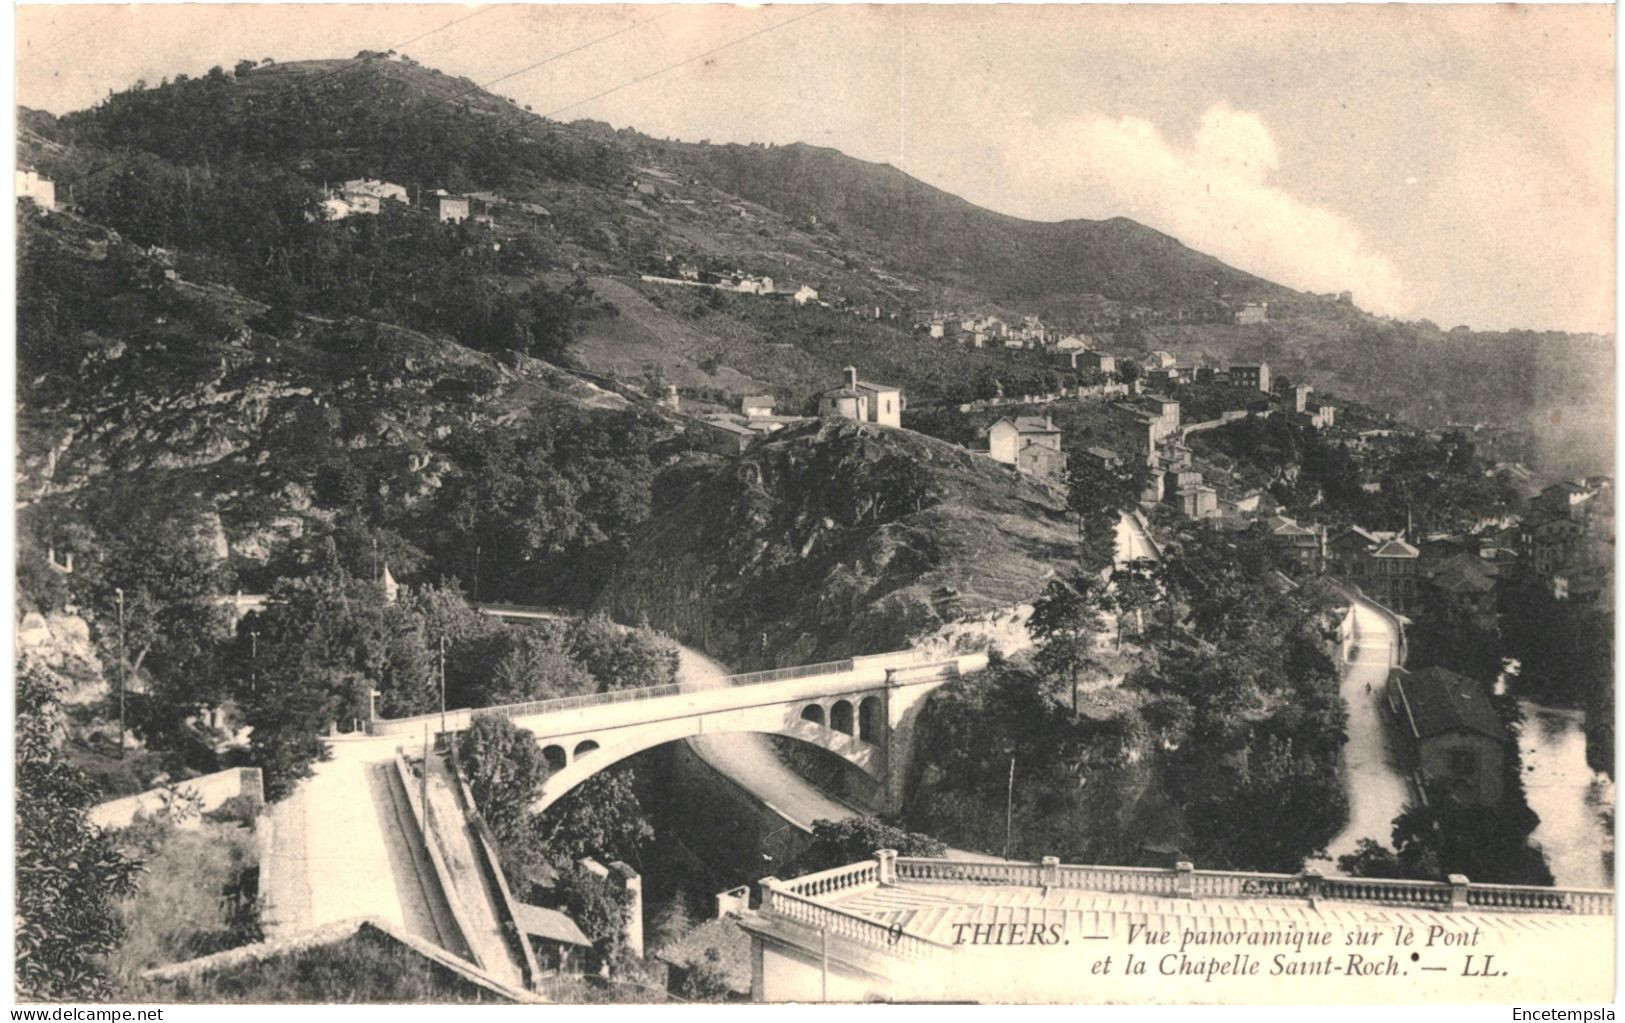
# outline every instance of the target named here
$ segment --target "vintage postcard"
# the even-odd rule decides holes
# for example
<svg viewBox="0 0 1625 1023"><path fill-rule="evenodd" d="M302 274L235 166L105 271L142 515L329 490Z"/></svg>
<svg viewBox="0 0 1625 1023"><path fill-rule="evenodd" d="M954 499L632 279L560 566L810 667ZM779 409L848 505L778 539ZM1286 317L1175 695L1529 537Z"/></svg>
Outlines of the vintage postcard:
<svg viewBox="0 0 1625 1023"><path fill-rule="evenodd" d="M570 1003L1611 1004L1614 998L1615 25L1610 5L23 5L15 10L14 1001L46 1007L236 1003Z"/></svg>

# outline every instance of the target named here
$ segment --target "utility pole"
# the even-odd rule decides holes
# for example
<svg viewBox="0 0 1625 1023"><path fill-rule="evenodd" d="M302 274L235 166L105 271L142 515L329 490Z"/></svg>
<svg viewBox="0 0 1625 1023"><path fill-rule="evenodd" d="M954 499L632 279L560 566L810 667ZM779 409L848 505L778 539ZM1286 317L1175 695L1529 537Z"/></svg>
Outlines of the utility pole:
<svg viewBox="0 0 1625 1023"><path fill-rule="evenodd" d="M476 544L474 565L473 594L474 602L477 608L479 603L480 583L480 564L481 548L479 544Z"/></svg>
<svg viewBox="0 0 1625 1023"><path fill-rule="evenodd" d="M124 760L125 754L126 711L126 672L124 592L121 588L116 588L119 639L118 644L119 678L119 758Z"/></svg>
<svg viewBox="0 0 1625 1023"><path fill-rule="evenodd" d="M251 693L257 693L257 639L258 633L257 629L252 629L249 633L251 640Z"/></svg>
<svg viewBox="0 0 1625 1023"><path fill-rule="evenodd" d="M447 643L447 639L443 634L439 640L440 654L440 728L443 736L446 732L446 691L445 658Z"/></svg>
<svg viewBox="0 0 1625 1023"><path fill-rule="evenodd" d="M1004 846L1004 858L1008 859L1010 854L1013 814L1013 783L1016 761L1013 755L1010 760L1010 764L1007 788L1006 838Z"/></svg>

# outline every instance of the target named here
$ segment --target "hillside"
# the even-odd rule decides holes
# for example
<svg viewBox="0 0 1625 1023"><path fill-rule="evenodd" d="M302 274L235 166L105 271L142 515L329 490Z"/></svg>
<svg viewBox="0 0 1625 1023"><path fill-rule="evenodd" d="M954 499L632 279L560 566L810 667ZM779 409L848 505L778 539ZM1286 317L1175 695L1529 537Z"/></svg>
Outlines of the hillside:
<svg viewBox="0 0 1625 1023"><path fill-rule="evenodd" d="M647 620L739 667L814 662L904 646L947 625L1032 600L1057 572L1076 562L1076 534L1059 489L954 445L907 431L835 420L786 430L691 482L680 503L633 534L627 557L604 589L600 602L622 621Z"/></svg>
<svg viewBox="0 0 1625 1023"><path fill-rule="evenodd" d="M853 159L835 150L797 144L783 147L707 146L679 148L682 168L697 171L709 184L769 207L800 223L816 218L885 257L888 262L928 281L983 294L996 303L1062 317L1080 312L1082 297L1091 295L1148 306L1179 305L1216 297L1274 299L1290 294L1286 289L1237 270L1129 219L1039 223L994 213L921 182L892 167Z"/></svg>
<svg viewBox="0 0 1625 1023"><path fill-rule="evenodd" d="M587 323L576 356L583 368L627 379L677 383L697 397L773 389L797 403L843 365L907 339L914 310L925 308L1044 315L1052 324L1091 331L1102 345L1130 354L1166 346L1185 358L1270 358L1295 377L1401 415L1421 427L1481 423L1496 433L1497 449L1530 461L1543 478L1601 469L1612 463L1612 434L1593 425L1612 413L1612 339L1523 331L1480 333L1384 320L1324 297L1303 295L1253 277L1127 219L1034 223L985 211L896 170L812 146L716 146L665 141L595 122L558 123L536 118L472 82L382 54L366 59L257 64L119 94L93 109L58 118L23 110L22 156L68 187L86 208L106 208L108 165L144 151L168 163L187 189L235 164L283 169L309 185L366 175L401 182L412 191L484 189L543 206L549 215L529 244L554 271L587 274L610 308L633 313L630 340L607 319ZM632 284L636 274L686 262L811 284L837 312L879 306L888 318L865 325L846 320L852 346L834 356L813 351L832 323L778 318L764 326L745 301L712 310ZM1221 298L1270 300L1271 323L1241 329L1225 323ZM890 378L928 400L942 389L922 360L911 356ZM1000 353L948 358L951 376L998 375ZM262 272L235 282L249 292L267 285ZM115 225L133 236L141 216Z"/></svg>

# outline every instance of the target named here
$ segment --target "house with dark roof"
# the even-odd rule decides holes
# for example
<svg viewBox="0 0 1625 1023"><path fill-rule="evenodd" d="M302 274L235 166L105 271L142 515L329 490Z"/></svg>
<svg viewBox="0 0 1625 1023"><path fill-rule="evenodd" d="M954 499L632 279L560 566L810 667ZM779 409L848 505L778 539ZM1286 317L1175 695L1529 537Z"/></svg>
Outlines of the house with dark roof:
<svg viewBox="0 0 1625 1023"><path fill-rule="evenodd" d="M819 396L819 416L826 418L845 418L894 427L900 427L900 415L905 403L899 388L860 380L854 367L849 366L844 369L845 381L841 386L824 391Z"/></svg>
<svg viewBox="0 0 1625 1023"><path fill-rule="evenodd" d="M1403 613L1414 609L1419 593L1421 551L1394 534L1376 535L1357 526L1349 526L1327 543L1327 568L1332 575L1359 586L1374 599L1395 611Z"/></svg>
<svg viewBox="0 0 1625 1023"><path fill-rule="evenodd" d="M1463 552L1440 562L1428 580L1428 584L1441 595L1464 611L1479 629L1494 630L1497 624L1497 568L1476 554Z"/></svg>
<svg viewBox="0 0 1625 1023"><path fill-rule="evenodd" d="M1064 474L1067 460L1061 449L1061 432L1048 417L1022 416L1000 418L988 428L987 437L990 458L1015 466L1023 473L1054 477Z"/></svg>
<svg viewBox="0 0 1625 1023"><path fill-rule="evenodd" d="M690 420L691 428L690 433L697 445L716 454L732 456L744 452L757 436L756 432L741 424L719 416Z"/></svg>
<svg viewBox="0 0 1625 1023"><path fill-rule="evenodd" d="M1387 704L1400 728L1409 766L1425 791L1441 789L1459 800L1486 806L1498 806L1502 800L1505 765L1511 739L1483 683L1439 666L1415 671L1393 668L1385 690Z"/></svg>
<svg viewBox="0 0 1625 1023"><path fill-rule="evenodd" d="M1318 571L1321 566L1323 539L1320 529L1307 527L1289 517L1278 514L1269 514L1258 519L1256 527L1262 534L1269 545L1310 572Z"/></svg>

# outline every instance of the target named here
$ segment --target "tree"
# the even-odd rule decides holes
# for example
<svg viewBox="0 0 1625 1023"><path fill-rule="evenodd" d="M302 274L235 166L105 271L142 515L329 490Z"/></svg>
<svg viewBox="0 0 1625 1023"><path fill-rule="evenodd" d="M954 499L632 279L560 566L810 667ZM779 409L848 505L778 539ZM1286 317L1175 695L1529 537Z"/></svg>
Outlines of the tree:
<svg viewBox="0 0 1625 1023"><path fill-rule="evenodd" d="M482 817L490 827L498 842L519 862L528 862L533 856L528 825L531 817L531 808L548 776L549 768L533 733L517 727L506 717L477 716L459 740L460 766Z"/></svg>
<svg viewBox="0 0 1625 1023"><path fill-rule="evenodd" d="M1118 642L1121 646L1123 619L1132 615L1136 623L1136 635L1144 631L1144 611L1154 606L1160 599L1161 592L1153 573L1154 565L1144 561L1136 561L1113 573L1111 600L1118 617Z"/></svg>
<svg viewBox="0 0 1625 1023"><path fill-rule="evenodd" d="M600 691L658 686L674 683L679 660L676 646L649 628L627 629L615 623L605 614L600 612L578 620L570 629L568 636L569 650L573 659L597 679Z"/></svg>
<svg viewBox="0 0 1625 1023"><path fill-rule="evenodd" d="M1094 652L1095 638L1103 629L1102 606L1107 598L1104 586L1094 574L1078 573L1069 578L1052 580L1044 592L1034 603L1027 630L1042 644L1035 661L1046 673L1058 678L1069 692L1073 714L1077 713L1079 676L1084 669L1096 663Z"/></svg>
<svg viewBox="0 0 1625 1023"><path fill-rule="evenodd" d="M57 745L62 724L57 681L43 666L20 663L17 678L16 759L16 982L18 995L28 1001L80 1001L106 997L107 980L101 958L116 948L124 933L115 905L135 893L139 864L120 855L115 846L86 816L95 796L86 777L68 763Z"/></svg>
<svg viewBox="0 0 1625 1023"><path fill-rule="evenodd" d="M307 578L283 580L272 589L267 606L239 624L239 640L232 650L233 670L251 733L251 754L264 770L268 798L281 798L325 751L320 739L329 723L350 723L367 717L376 688L378 713L387 718L426 712L438 706L438 685L419 618L409 606L388 603L376 582L357 578L334 566ZM259 635L253 645L245 640L251 629Z"/></svg>
<svg viewBox="0 0 1625 1023"><path fill-rule="evenodd" d="M563 911L573 919L591 941L596 955L602 962L611 962L616 958L624 942L625 929L630 907L630 894L611 879L599 876L579 864L571 864L559 874L554 886L554 897Z"/></svg>
<svg viewBox="0 0 1625 1023"><path fill-rule="evenodd" d="M574 788L534 821L538 843L555 864L572 862L588 856L604 861L622 860L641 864L640 849L655 836L634 789L632 769L622 767L600 772Z"/></svg>
<svg viewBox="0 0 1625 1023"><path fill-rule="evenodd" d="M894 849L903 856L940 857L946 853L946 844L931 836L908 831L890 820L870 815L848 817L838 821L821 819L813 822L812 842L797 865L797 873L812 872L871 858L876 850L884 848Z"/></svg>
<svg viewBox="0 0 1625 1023"><path fill-rule="evenodd" d="M713 1002L725 1000L731 996L732 988L722 963L720 950L712 946L706 948L701 958L689 964L685 975L679 987L678 993L691 1001Z"/></svg>

